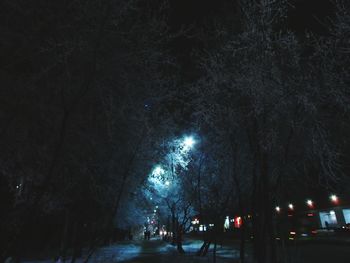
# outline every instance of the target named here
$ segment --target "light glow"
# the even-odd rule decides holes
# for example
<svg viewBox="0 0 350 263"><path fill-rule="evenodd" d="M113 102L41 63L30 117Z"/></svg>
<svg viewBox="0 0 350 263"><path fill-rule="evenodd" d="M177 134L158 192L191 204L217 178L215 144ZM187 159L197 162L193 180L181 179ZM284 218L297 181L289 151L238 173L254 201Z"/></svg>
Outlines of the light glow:
<svg viewBox="0 0 350 263"><path fill-rule="evenodd" d="M276 211L277 212L279 213L281 210L282 209L278 206L277 205L275 209Z"/></svg>
<svg viewBox="0 0 350 263"><path fill-rule="evenodd" d="M294 210L294 205L290 203L288 206L288 207L290 210Z"/></svg>
<svg viewBox="0 0 350 263"><path fill-rule="evenodd" d="M225 230L229 229L230 225L230 221L229 216L226 216L224 223L224 229L227 229Z"/></svg>
<svg viewBox="0 0 350 263"><path fill-rule="evenodd" d="M199 221L196 217L192 222L192 224L199 224Z"/></svg>
<svg viewBox="0 0 350 263"><path fill-rule="evenodd" d="M235 220L234 224L236 228L240 228L242 224L242 218L240 217L236 217Z"/></svg>
<svg viewBox="0 0 350 263"><path fill-rule="evenodd" d="M190 150L193 146L195 143L195 141L192 136L188 137L185 137L183 143L183 150L186 151Z"/></svg>
<svg viewBox="0 0 350 263"><path fill-rule="evenodd" d="M309 207L312 208L314 205L313 201L310 199L309 198L306 202Z"/></svg>
<svg viewBox="0 0 350 263"><path fill-rule="evenodd" d="M335 195L333 193L330 197L330 199L333 203L337 204L339 202L339 198Z"/></svg>
<svg viewBox="0 0 350 263"><path fill-rule="evenodd" d="M155 167L152 173L152 175L157 176L155 177L159 177L161 176L165 173L164 169L160 166L159 165Z"/></svg>

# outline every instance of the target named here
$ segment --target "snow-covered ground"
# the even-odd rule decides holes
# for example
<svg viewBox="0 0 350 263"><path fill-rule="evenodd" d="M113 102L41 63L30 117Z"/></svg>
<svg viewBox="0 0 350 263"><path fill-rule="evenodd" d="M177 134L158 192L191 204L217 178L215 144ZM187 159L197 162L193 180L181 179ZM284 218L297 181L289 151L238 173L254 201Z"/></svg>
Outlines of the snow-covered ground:
<svg viewBox="0 0 350 263"><path fill-rule="evenodd" d="M153 239L150 241L137 241L130 243L122 243L100 248L92 257L88 262L98 263L102 263L125 262L130 263L135 262L161 262L170 263L174 262L178 263L187 262L210 262L212 258L212 252L213 246L212 244L206 257L196 257L194 254L198 251L202 244L202 241L198 240L186 240L183 245L183 247L186 253L183 255L178 254L175 247L158 239ZM225 262L226 258L231 260L239 257L238 251L232 249L232 248L217 246L217 252L218 262ZM37 261L24 261L24 263L53 263L53 260L39 260ZM84 259L78 259L76 263L82 263Z"/></svg>

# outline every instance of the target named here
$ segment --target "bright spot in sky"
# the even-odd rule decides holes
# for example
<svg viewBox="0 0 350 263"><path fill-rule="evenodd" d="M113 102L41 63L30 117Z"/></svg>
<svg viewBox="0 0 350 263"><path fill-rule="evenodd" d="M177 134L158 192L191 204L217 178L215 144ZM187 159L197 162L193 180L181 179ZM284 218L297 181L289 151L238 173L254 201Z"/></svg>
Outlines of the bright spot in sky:
<svg viewBox="0 0 350 263"><path fill-rule="evenodd" d="M195 143L195 141L192 136L188 137L185 137L183 143L184 150L186 151L192 148Z"/></svg>
<svg viewBox="0 0 350 263"><path fill-rule="evenodd" d="M168 182L167 180L165 183L166 186L169 186L170 184L169 180Z"/></svg>

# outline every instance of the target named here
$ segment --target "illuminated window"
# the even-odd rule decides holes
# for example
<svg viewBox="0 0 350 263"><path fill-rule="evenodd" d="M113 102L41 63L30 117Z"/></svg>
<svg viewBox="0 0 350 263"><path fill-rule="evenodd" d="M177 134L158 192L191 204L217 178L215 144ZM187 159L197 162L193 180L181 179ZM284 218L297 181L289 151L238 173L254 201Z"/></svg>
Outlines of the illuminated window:
<svg viewBox="0 0 350 263"><path fill-rule="evenodd" d="M327 228L327 223L329 226L333 226L337 225L338 222L337 221L336 215L334 210L331 210L327 212L320 212L320 217L321 223L323 228Z"/></svg>
<svg viewBox="0 0 350 263"><path fill-rule="evenodd" d="M229 221L230 223L229 216L226 216L225 222L224 223L224 227L225 229L229 229L230 224Z"/></svg>
<svg viewBox="0 0 350 263"><path fill-rule="evenodd" d="M350 209L343 209L343 213L346 225L347 224L349 224L350 222Z"/></svg>

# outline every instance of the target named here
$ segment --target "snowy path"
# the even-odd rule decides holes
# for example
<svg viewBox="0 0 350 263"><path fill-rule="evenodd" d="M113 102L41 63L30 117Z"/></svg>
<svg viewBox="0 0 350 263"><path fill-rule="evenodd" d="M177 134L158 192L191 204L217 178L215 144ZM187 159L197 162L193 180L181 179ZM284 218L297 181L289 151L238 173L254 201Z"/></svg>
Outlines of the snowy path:
<svg viewBox="0 0 350 263"><path fill-rule="evenodd" d="M202 241L198 240L189 240L185 241L183 247L186 253L182 255L177 252L175 247L158 239L153 239L149 241L137 241L130 243L122 243L100 248L93 256L89 262L96 263L112 263L116 262L133 263L144 263L148 262L157 263L177 263L212 262L212 254L209 249L208 257L196 257L195 254L202 245ZM217 252L218 262L234 262L233 259L238 257L238 251L233 250L232 248L222 247L218 247ZM53 263L52 259L44 261L27 261L23 263ZM82 263L82 260L77 260L76 263Z"/></svg>

